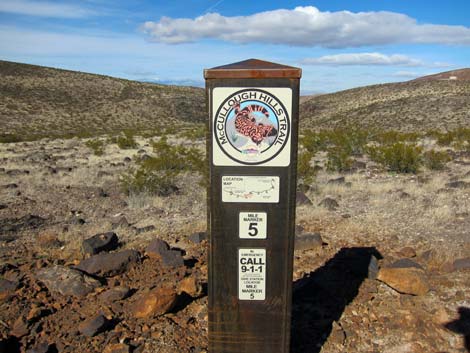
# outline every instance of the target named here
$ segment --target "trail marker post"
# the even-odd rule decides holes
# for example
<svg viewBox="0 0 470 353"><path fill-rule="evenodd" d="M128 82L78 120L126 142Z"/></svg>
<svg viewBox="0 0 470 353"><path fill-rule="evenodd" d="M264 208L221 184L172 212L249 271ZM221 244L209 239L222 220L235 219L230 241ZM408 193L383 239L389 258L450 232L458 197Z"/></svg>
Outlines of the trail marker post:
<svg viewBox="0 0 470 353"><path fill-rule="evenodd" d="M205 70L206 87L209 116L208 156L210 167L210 185L208 191L208 228L210 236L209 265L209 353L289 353L290 338L293 254L294 240L298 125L300 69L254 59Z"/></svg>

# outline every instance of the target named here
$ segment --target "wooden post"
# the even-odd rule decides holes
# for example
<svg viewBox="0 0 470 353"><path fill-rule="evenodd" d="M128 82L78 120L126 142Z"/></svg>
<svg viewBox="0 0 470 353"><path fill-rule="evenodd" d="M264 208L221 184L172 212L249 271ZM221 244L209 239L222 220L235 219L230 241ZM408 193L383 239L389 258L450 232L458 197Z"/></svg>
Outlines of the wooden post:
<svg viewBox="0 0 470 353"><path fill-rule="evenodd" d="M297 154L300 69L254 59L205 70L206 85L210 132L207 145L210 168L210 184L208 190L208 228L210 236L209 263L209 353L289 353L290 338L293 254L294 240Z"/></svg>

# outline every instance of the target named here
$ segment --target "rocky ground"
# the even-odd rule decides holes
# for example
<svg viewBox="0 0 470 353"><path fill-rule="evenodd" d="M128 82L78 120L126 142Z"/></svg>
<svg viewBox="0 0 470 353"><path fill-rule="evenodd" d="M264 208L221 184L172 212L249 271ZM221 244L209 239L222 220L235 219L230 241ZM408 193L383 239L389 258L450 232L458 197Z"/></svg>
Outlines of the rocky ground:
<svg viewBox="0 0 470 353"><path fill-rule="evenodd" d="M138 149L121 150L115 145L108 145L103 156L95 156L81 139L0 144L0 352L108 352L205 352L207 345L207 255L205 191L197 185L197 176L183 175L177 182L179 193L165 197L123 194L118 177L143 156L153 153L148 140L140 139ZM384 352L389 353L470 352L470 154L460 153L440 172L424 171L417 175L397 175L383 172L367 160L362 160L354 173L335 175L320 171L314 184L303 189L298 198L293 307L292 352ZM323 165L321 154L316 162Z"/></svg>

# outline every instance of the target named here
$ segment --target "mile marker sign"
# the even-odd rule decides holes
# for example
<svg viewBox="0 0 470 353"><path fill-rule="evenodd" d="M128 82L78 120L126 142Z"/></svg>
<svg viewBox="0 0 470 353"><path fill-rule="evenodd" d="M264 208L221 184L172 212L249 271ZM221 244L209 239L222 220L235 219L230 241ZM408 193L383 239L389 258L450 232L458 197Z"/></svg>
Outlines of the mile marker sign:
<svg viewBox="0 0 470 353"><path fill-rule="evenodd" d="M209 121L208 153L210 165L208 228L210 236L209 267L209 353L289 353L290 336L296 181L300 69L253 59L205 70Z"/></svg>

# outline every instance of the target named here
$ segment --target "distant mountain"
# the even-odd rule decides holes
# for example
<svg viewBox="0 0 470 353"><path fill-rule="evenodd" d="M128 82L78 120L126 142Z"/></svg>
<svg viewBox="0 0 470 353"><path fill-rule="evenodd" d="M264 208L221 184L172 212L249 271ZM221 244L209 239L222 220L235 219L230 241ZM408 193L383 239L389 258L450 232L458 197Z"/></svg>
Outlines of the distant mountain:
<svg viewBox="0 0 470 353"><path fill-rule="evenodd" d="M0 61L0 134L13 133L25 136L60 136L65 134L84 133L90 132L94 134L116 132L124 129L143 130L161 129L170 126L175 127L189 123L202 122L206 120L205 94L204 89L178 86L169 86L138 82L104 76L17 63Z"/></svg>
<svg viewBox="0 0 470 353"><path fill-rule="evenodd" d="M425 131L433 129L444 130L470 126L470 90L469 69L462 69L424 77L412 81L368 86L312 97L300 105L301 128L313 128L317 129L339 127L349 125L366 128L370 127L382 129L391 129L403 131Z"/></svg>

